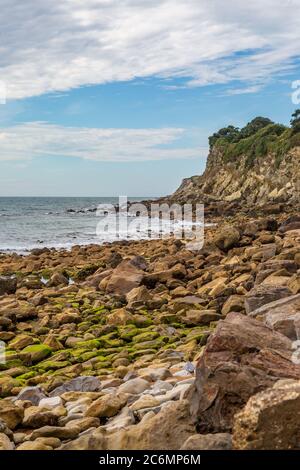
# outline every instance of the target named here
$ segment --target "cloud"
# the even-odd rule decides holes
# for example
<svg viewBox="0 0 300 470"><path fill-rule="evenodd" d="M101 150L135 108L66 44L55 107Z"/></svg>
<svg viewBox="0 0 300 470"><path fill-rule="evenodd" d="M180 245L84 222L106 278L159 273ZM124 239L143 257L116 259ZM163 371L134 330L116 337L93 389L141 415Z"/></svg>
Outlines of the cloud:
<svg viewBox="0 0 300 470"><path fill-rule="evenodd" d="M108 129L73 127L66 127L40 122L33 122L0 129L0 144L1 150L0 161L29 160L33 158L47 156L56 156L75 157L90 160L106 162L132 162L171 159L193 158L207 155L207 148L186 147L184 140L187 136L187 131L179 128L145 129Z"/></svg>
<svg viewBox="0 0 300 470"><path fill-rule="evenodd" d="M173 78L181 77L189 87L218 83L228 83L234 80L263 83L278 74L288 73L299 55L300 33L299 21L300 15L300 4L298 0L253 0L249 2L214 0L87 0L61 0L56 2L52 0L28 0L24 2L17 0L2 0L0 25L3 41L0 47L0 79L7 84L8 98L24 98L57 91L66 91L80 86L150 77Z"/></svg>

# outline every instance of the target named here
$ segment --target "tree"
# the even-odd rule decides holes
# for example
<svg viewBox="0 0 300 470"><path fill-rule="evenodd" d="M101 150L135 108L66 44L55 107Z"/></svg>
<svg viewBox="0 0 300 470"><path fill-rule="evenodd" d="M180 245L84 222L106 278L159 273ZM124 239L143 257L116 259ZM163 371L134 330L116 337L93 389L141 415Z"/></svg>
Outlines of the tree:
<svg viewBox="0 0 300 470"><path fill-rule="evenodd" d="M243 128L241 129L240 136L241 139L249 137L253 135L260 130L265 127L271 124L274 124L274 122L268 118L262 117L260 116L255 118L251 121Z"/></svg>
<svg viewBox="0 0 300 470"><path fill-rule="evenodd" d="M292 115L292 118L290 122L291 126L293 130L293 133L298 132L300 131L300 109L296 109Z"/></svg>
<svg viewBox="0 0 300 470"><path fill-rule="evenodd" d="M218 139L222 138L230 142L236 141L237 138L238 140L239 132L239 128L230 125L227 127L221 128L220 130L209 137L209 144L211 148L213 147Z"/></svg>

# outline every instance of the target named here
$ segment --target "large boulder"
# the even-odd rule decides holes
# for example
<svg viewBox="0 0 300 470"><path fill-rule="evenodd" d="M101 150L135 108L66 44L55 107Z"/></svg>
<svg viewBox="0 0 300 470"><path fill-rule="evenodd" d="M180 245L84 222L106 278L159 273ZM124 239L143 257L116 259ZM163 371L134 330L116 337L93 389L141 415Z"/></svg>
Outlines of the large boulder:
<svg viewBox="0 0 300 470"><path fill-rule="evenodd" d="M268 389L250 398L244 409L236 415L233 430L233 443L235 448L241 450L278 450L299 449L300 431L300 381L279 381L272 389Z"/></svg>
<svg viewBox="0 0 300 470"><path fill-rule="evenodd" d="M134 257L134 259L122 261L114 270L106 285L106 292L112 294L121 295L125 295L133 289L137 287L141 284L144 274L143 268L145 268L145 266L142 262L138 262Z"/></svg>
<svg viewBox="0 0 300 470"><path fill-rule="evenodd" d="M250 316L263 321L268 326L294 340L298 339L300 332L300 294L291 296L271 302L251 312L250 311Z"/></svg>
<svg viewBox="0 0 300 470"><path fill-rule="evenodd" d="M204 351L197 364L195 384L190 394L191 406L191 411L194 418L198 423L198 429L200 433L219 432L227 432L231 430L234 414L245 405L249 397L271 386L278 380L282 378L291 378L296 379L300 378L300 366L292 362L293 344L288 338L266 326L261 322L238 313L229 313L225 320L219 322L215 331L210 337Z"/></svg>
<svg viewBox="0 0 300 470"><path fill-rule="evenodd" d="M240 232L234 227L229 225L221 228L216 235L214 239L214 242L217 247L224 251L227 251L237 245L241 237Z"/></svg>

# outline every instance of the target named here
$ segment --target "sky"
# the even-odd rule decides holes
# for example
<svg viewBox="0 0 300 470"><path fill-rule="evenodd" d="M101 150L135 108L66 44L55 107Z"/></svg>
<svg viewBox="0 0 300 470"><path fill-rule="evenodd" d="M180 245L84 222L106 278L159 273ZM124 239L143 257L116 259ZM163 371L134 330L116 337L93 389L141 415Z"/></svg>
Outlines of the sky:
<svg viewBox="0 0 300 470"><path fill-rule="evenodd" d="M158 196L173 193L183 178L203 172L208 152L208 136L220 128L231 124L241 127L260 114L288 125L292 113L300 104L300 14L300 0L254 0L247 2L212 0L84 0L25 0L0 0L0 196Z"/></svg>

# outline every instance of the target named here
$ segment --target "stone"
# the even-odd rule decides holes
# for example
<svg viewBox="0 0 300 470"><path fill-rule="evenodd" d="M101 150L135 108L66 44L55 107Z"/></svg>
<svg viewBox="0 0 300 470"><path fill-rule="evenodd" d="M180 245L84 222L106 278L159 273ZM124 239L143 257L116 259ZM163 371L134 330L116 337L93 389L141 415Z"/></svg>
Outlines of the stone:
<svg viewBox="0 0 300 470"><path fill-rule="evenodd" d="M261 285L257 285L250 290L245 297L245 309L247 314L248 314L264 305L283 298L287 297L291 295L291 291L286 287L277 286Z"/></svg>
<svg viewBox="0 0 300 470"><path fill-rule="evenodd" d="M69 281L67 277L66 277L61 273L54 273L51 277L48 283L47 282L47 287L52 287L63 286L63 285L67 286L69 283Z"/></svg>
<svg viewBox="0 0 300 470"><path fill-rule="evenodd" d="M268 326L281 333L293 340L297 340L300 333L300 294L296 294L296 295L277 300L267 304L255 310L250 312L250 316L258 319L264 322Z"/></svg>
<svg viewBox="0 0 300 470"><path fill-rule="evenodd" d="M31 428L38 428L49 425L50 426L56 426L58 423L58 416L50 411L45 411L41 408L36 406L31 406L33 407L26 408L24 413L23 426Z"/></svg>
<svg viewBox="0 0 300 470"><path fill-rule="evenodd" d="M225 320L219 321L215 331L209 338L204 351L197 363L195 384L189 392L189 397L191 405L191 412L198 425L199 433L231 432L233 417L246 403L250 396L273 385L278 380L284 378L300 379L300 365L292 363L293 343L286 336L272 330L261 322L238 313L229 313Z"/></svg>
<svg viewBox="0 0 300 470"><path fill-rule="evenodd" d="M80 433L87 430L88 429L93 427L97 427L96 428L100 426L100 420L96 417L84 417L82 418L74 419L66 423L66 427L72 427L74 426L80 429Z"/></svg>
<svg viewBox="0 0 300 470"><path fill-rule="evenodd" d="M41 437L55 437L62 440L67 439L73 439L77 437L80 431L76 426L70 427L45 426L41 427L41 428L34 430L30 436L30 440L33 441L38 438Z"/></svg>
<svg viewBox="0 0 300 470"><path fill-rule="evenodd" d="M239 295L231 295L226 301L223 306L222 309L222 315L226 315L230 312L240 312L244 311L244 297Z"/></svg>
<svg viewBox="0 0 300 470"><path fill-rule="evenodd" d="M49 346L42 344L36 344L34 345L30 345L26 347L22 350L22 353L29 354L32 362L35 363L39 362L44 359L51 355L52 351L52 350Z"/></svg>
<svg viewBox="0 0 300 470"><path fill-rule="evenodd" d="M66 382L62 385L56 388L49 393L50 397L53 397L61 395L66 392L78 391L79 392L95 392L101 390L101 384L100 380L96 377L88 376L80 376Z"/></svg>
<svg viewBox="0 0 300 470"><path fill-rule="evenodd" d="M240 233L235 227L231 226L223 226L219 231L215 237L214 242L218 248L219 248L223 251L227 251L237 245L240 239Z"/></svg>
<svg viewBox="0 0 300 470"><path fill-rule="evenodd" d="M232 447L232 438L231 434L227 433L218 433L214 434L205 434L207 435L196 434L188 438L179 450L230 450Z"/></svg>
<svg viewBox="0 0 300 470"><path fill-rule="evenodd" d="M251 397L242 411L235 416L233 430L233 445L235 449L242 450L284 450L299 449L300 425L300 381L292 381L280 384L281 380L276 387L266 390Z"/></svg>
<svg viewBox="0 0 300 470"><path fill-rule="evenodd" d="M17 395L16 400L29 401L34 405L38 405L41 399L46 398L46 396L42 389L38 386L33 386L35 387L26 387Z"/></svg>
<svg viewBox="0 0 300 470"><path fill-rule="evenodd" d="M111 417L116 415L119 411L126 404L127 400L126 396L108 394L99 398L93 402L89 408L85 411L85 416L94 417Z"/></svg>
<svg viewBox="0 0 300 470"><path fill-rule="evenodd" d="M215 310L189 310L185 312L185 316L181 319L184 324L191 326L205 325L209 325L211 321L217 321L222 318L220 314L217 314Z"/></svg>
<svg viewBox="0 0 300 470"><path fill-rule="evenodd" d="M0 276L0 296L7 294L13 294L16 292L17 286L17 281L16 276L2 276L4 275Z"/></svg>
<svg viewBox="0 0 300 470"><path fill-rule="evenodd" d="M52 396L54 397L49 397L41 399L39 403L39 407L43 408L42 407L51 409L57 406L59 406L63 404L62 400L60 396Z"/></svg>
<svg viewBox="0 0 300 470"><path fill-rule="evenodd" d="M140 267L140 263L135 263L134 259L132 260L123 260L114 270L106 286L106 292L112 294L125 295L129 293L132 289L138 287L141 283L144 275L144 271Z"/></svg>
<svg viewBox="0 0 300 470"><path fill-rule="evenodd" d="M129 308L133 308L145 304L146 301L152 299L148 290L145 286L142 286L134 288L126 294L127 306Z"/></svg>
<svg viewBox="0 0 300 470"><path fill-rule="evenodd" d="M136 378L129 380L119 386L118 391L120 393L125 393L132 394L134 395L143 393L146 390L150 388L150 386L149 382L141 378Z"/></svg>
<svg viewBox="0 0 300 470"><path fill-rule="evenodd" d="M151 395L147 394L144 394L135 401L129 408L133 411L137 411L146 408L150 408L155 407L160 405L160 401Z"/></svg>
<svg viewBox="0 0 300 470"><path fill-rule="evenodd" d="M0 433L0 451L2 450L7 451L14 450L14 445L10 440L6 434Z"/></svg>
<svg viewBox="0 0 300 470"><path fill-rule="evenodd" d="M189 405L187 401L173 402L166 404L158 414L154 415L150 414L149 419L144 419L138 424L119 431L107 436L106 447L111 450L178 450L182 444L189 437L195 433L195 428L189 414Z"/></svg>
<svg viewBox="0 0 300 470"><path fill-rule="evenodd" d="M4 400L0 400L0 419L4 421L8 428L12 430L16 428L22 421L23 419L24 413L23 409L15 405L11 402Z"/></svg>
<svg viewBox="0 0 300 470"><path fill-rule="evenodd" d="M62 445L58 450L67 450L71 451L76 450L96 450L98 451L107 449L106 444L106 438L104 434L101 430L101 427L100 429L90 433L82 436L72 441Z"/></svg>
<svg viewBox="0 0 300 470"><path fill-rule="evenodd" d="M35 440L35 443L40 443L44 445L49 446L54 449L60 447L61 443L60 439L52 437L40 437Z"/></svg>
<svg viewBox="0 0 300 470"><path fill-rule="evenodd" d="M33 442L27 441L19 445L16 449L18 451L30 451L34 450L35 451L47 451L52 450L54 449L50 446L45 444L44 443L37 440Z"/></svg>

